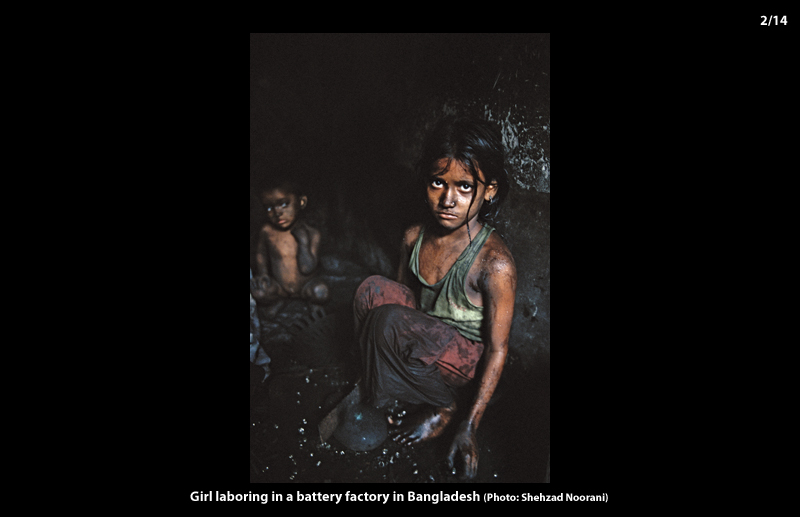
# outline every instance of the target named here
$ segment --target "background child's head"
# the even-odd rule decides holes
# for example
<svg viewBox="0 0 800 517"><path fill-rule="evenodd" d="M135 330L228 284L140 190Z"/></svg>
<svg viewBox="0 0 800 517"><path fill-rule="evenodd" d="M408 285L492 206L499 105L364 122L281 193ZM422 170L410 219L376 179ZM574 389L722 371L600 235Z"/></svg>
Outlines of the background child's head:
<svg viewBox="0 0 800 517"><path fill-rule="evenodd" d="M506 170L504 149L499 128L490 122L474 118L449 116L440 121L428 137L424 146L422 154L417 166L417 171L423 183L427 182L430 174L442 158L453 159L461 162L472 175L477 185L479 180L478 169L483 173L486 185L496 183L497 189L491 203L484 203L480 212L481 218L490 218L495 216L509 189L508 175Z"/></svg>
<svg viewBox="0 0 800 517"><path fill-rule="evenodd" d="M306 207L307 197L302 192L297 184L289 180L284 179L268 183L262 183L258 186L256 194L271 224L278 229L287 230L291 228L297 220L300 212Z"/></svg>

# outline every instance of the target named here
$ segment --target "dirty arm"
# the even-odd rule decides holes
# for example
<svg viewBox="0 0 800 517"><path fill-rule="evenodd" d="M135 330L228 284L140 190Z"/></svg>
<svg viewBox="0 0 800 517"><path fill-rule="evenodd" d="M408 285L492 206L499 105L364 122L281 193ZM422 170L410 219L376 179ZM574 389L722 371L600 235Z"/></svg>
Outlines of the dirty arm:
<svg viewBox="0 0 800 517"><path fill-rule="evenodd" d="M396 281L401 284L407 285L407 273L409 257L410 255L405 243L405 241L401 247L400 260Z"/></svg>
<svg viewBox="0 0 800 517"><path fill-rule="evenodd" d="M412 226L405 231L401 247L399 267L398 266L397 282L404 285L411 287L408 275L408 266L412 250L420 233L420 226Z"/></svg>
<svg viewBox="0 0 800 517"><path fill-rule="evenodd" d="M318 264L318 254L320 242L320 233L313 231L303 223L298 223L291 231L298 245L297 250L297 262L300 273L304 275L310 275L316 268Z"/></svg>
<svg viewBox="0 0 800 517"><path fill-rule="evenodd" d="M463 462L462 478L474 478L477 472L478 460L478 447L476 437L476 432L485 410L495 390L503 370L508 349L508 342L514 306L516 287L516 271L511 257L507 262L497 262L485 276L482 286L484 294L485 334L485 365L476 397L471 407L466 420L460 424L447 458L448 466L452 468L456 452L460 452L460 456Z"/></svg>
<svg viewBox="0 0 800 517"><path fill-rule="evenodd" d="M251 295L257 300L262 301L268 297L274 289L272 280L269 275L269 253L267 247L267 236L263 229L259 236L256 251L256 265L257 275L250 281L251 291Z"/></svg>
<svg viewBox="0 0 800 517"><path fill-rule="evenodd" d="M256 251L256 261L257 277L265 276L269 276L269 253L267 247L267 236L263 230L259 235Z"/></svg>

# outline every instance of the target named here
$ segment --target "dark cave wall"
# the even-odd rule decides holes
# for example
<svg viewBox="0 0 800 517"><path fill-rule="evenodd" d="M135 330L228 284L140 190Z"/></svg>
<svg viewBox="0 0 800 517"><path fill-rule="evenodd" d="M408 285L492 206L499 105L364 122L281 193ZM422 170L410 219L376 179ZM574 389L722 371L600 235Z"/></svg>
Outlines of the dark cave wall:
<svg viewBox="0 0 800 517"><path fill-rule="evenodd" d="M402 230L420 216L421 194L412 190L411 171L426 132L444 115L456 113L476 115L496 122L501 128L511 168L511 192L494 224L514 255L518 273L518 287L510 346L524 364L549 375L550 293L550 162L549 35L281 35L251 35L250 131L251 175L287 173L302 181L310 199L306 217L325 232L324 252L359 263L371 272L395 277ZM255 235L264 217L251 194L251 265Z"/></svg>

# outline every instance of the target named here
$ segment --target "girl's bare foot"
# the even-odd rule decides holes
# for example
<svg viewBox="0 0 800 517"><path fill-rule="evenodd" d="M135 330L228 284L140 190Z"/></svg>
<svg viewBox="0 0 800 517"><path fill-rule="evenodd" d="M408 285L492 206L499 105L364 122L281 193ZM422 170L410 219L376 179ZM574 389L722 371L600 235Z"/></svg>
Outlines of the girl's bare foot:
<svg viewBox="0 0 800 517"><path fill-rule="evenodd" d="M412 415L407 418L397 419L389 417L388 421L391 427L389 433L396 442L406 445L420 443L434 438L440 435L449 423L456 410L456 404L454 403L449 407L435 407L429 406Z"/></svg>

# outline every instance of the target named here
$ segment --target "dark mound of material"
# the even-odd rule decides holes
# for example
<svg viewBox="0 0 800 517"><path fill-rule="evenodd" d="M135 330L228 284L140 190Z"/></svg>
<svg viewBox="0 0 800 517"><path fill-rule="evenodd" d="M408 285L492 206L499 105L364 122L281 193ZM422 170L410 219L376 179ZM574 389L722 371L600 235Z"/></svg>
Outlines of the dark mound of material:
<svg viewBox="0 0 800 517"><path fill-rule="evenodd" d="M370 451L380 446L388 436L388 429L386 419L382 411L360 403L356 403L346 408L336 429L333 434L334 438L351 450L358 451Z"/></svg>

